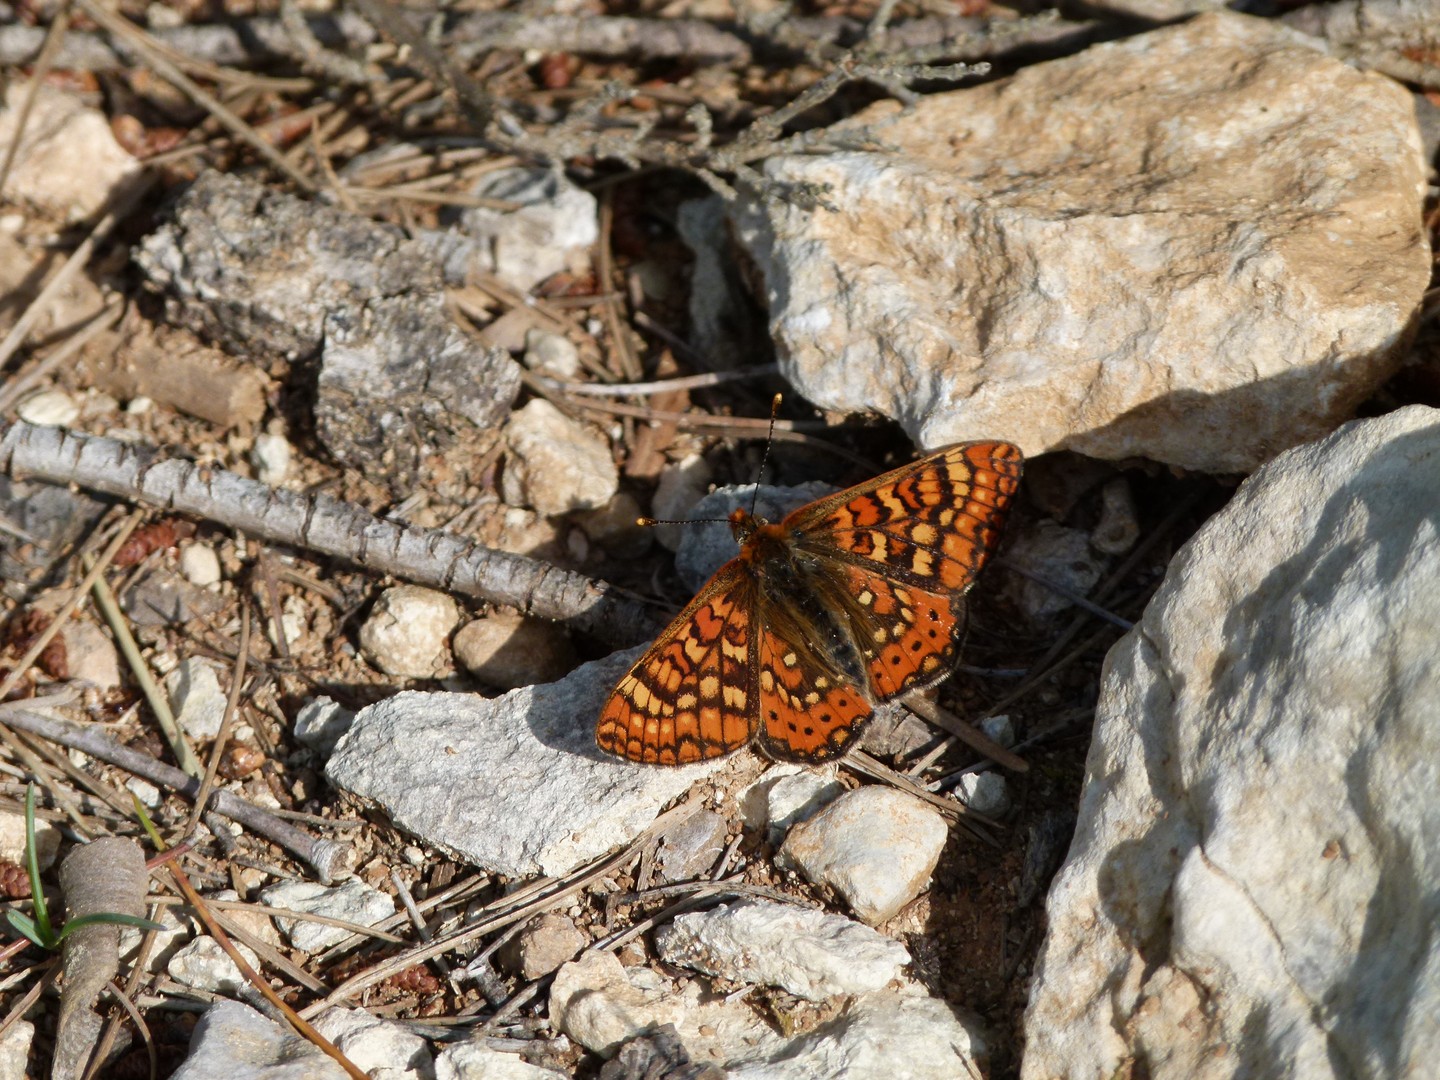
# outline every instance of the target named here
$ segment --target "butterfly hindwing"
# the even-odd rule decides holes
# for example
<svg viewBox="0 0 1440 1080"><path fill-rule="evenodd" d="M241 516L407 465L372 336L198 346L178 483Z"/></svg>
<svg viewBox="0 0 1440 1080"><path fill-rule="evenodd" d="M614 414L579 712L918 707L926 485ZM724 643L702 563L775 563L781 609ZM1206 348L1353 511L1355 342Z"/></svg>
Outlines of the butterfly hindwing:
<svg viewBox="0 0 1440 1080"><path fill-rule="evenodd" d="M747 744L754 734L757 698L753 638L756 593L754 580L738 559L722 567L621 680L604 705L596 729L596 742L602 750L637 761L662 764L685 764L725 755Z"/></svg>

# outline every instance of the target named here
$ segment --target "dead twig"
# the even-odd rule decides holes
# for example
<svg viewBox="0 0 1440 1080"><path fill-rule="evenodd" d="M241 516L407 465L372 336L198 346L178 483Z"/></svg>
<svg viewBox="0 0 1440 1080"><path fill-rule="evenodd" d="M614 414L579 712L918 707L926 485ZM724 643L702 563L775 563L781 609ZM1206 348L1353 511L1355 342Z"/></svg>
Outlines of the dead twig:
<svg viewBox="0 0 1440 1080"><path fill-rule="evenodd" d="M0 705L0 724L83 752L191 799L198 794L200 781L149 756L124 746L100 729L82 726L35 711L35 707L50 704L44 698ZM312 837L225 790L214 792L209 809L278 844L312 867L320 881L328 884L353 865L354 853L348 844Z"/></svg>
<svg viewBox="0 0 1440 1080"><path fill-rule="evenodd" d="M286 544L345 559L366 569L514 607L524 614L563 622L616 644L635 644L652 636L659 623L651 610L612 585L523 556L477 546L460 536L380 519L359 508L324 496L309 497L270 487L223 470L202 468L191 462L158 458L153 449L16 421L0 434L0 472L80 487L213 521L271 543Z"/></svg>

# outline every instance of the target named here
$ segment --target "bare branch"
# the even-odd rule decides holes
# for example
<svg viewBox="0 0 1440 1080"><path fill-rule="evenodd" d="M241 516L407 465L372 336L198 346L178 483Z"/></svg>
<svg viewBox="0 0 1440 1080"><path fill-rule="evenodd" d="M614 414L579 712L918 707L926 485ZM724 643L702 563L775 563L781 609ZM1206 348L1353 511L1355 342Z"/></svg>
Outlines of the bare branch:
<svg viewBox="0 0 1440 1080"><path fill-rule="evenodd" d="M344 559L366 569L513 607L528 615L559 621L618 645L636 644L652 635L658 624L647 607L608 584L527 557L478 546L461 536L380 519L358 507L324 496L307 497L271 487L220 469L206 469L186 461L159 458L154 450L109 439L16 422L0 436L0 471L61 484L76 484L86 489L217 522L261 539Z"/></svg>

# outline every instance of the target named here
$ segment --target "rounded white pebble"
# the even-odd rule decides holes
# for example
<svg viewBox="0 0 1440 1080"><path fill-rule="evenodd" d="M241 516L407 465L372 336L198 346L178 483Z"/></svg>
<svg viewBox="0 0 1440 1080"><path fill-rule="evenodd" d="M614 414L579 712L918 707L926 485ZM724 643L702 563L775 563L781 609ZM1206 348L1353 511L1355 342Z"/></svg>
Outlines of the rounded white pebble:
<svg viewBox="0 0 1440 1080"><path fill-rule="evenodd" d="M21 419L29 423L41 426L67 426L73 424L79 414L79 407L68 393L58 388L40 392L28 398L18 406L17 413Z"/></svg>
<svg viewBox="0 0 1440 1080"><path fill-rule="evenodd" d="M218 583L221 579L221 568L218 556L211 546L204 544L190 544L182 550L180 558L180 569L185 578L194 585L201 587L208 587Z"/></svg>

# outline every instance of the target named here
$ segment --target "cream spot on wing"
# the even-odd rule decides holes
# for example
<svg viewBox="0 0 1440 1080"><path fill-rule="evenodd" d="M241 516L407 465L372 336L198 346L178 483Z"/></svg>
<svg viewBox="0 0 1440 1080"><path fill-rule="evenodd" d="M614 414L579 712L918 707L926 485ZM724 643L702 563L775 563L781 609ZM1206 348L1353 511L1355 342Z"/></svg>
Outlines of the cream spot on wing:
<svg viewBox="0 0 1440 1080"><path fill-rule="evenodd" d="M786 668L793 668L798 662L798 657L796 653L792 651L785 654L781 661Z"/></svg>
<svg viewBox="0 0 1440 1080"><path fill-rule="evenodd" d="M699 689L700 695L704 700L709 701L713 700L720 693L720 686L719 679L713 675L708 675L700 680Z"/></svg>
<svg viewBox="0 0 1440 1080"><path fill-rule="evenodd" d="M927 523L922 522L913 525L911 529L911 538L915 543L928 546L934 544L938 536L936 529Z"/></svg>
<svg viewBox="0 0 1440 1080"><path fill-rule="evenodd" d="M726 705L735 710L741 710L745 708L747 699L745 691L740 686L728 685L723 688L723 698Z"/></svg>
<svg viewBox="0 0 1440 1080"><path fill-rule="evenodd" d="M684 711L693 710L698 702L696 695L692 693L687 693L679 697L676 701L676 706L679 710Z"/></svg>
<svg viewBox="0 0 1440 1080"><path fill-rule="evenodd" d="M923 576L930 576L933 571L933 554L925 549L916 548L912 556L912 569L917 573Z"/></svg>
<svg viewBox="0 0 1440 1080"><path fill-rule="evenodd" d="M856 598L861 605L868 607L874 602L874 594L868 589L860 593Z"/></svg>
<svg viewBox="0 0 1440 1080"><path fill-rule="evenodd" d="M762 690L768 693L773 691L775 686L775 682L773 674L769 669L763 669L760 674L759 681Z"/></svg>

